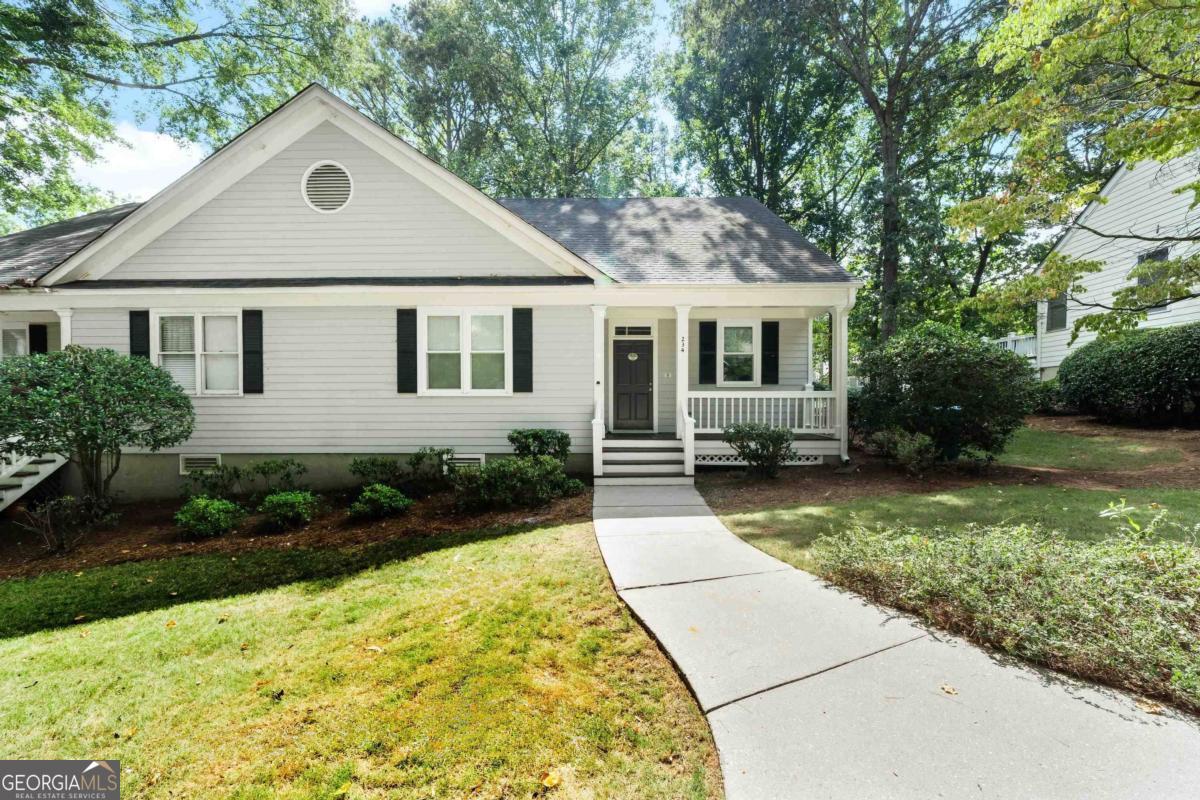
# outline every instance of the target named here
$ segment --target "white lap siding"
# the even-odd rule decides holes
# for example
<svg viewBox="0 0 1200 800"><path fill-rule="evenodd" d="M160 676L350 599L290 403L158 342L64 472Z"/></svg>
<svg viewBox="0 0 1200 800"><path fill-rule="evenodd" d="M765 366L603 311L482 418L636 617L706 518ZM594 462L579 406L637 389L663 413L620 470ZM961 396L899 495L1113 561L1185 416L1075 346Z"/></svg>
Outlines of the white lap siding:
<svg viewBox="0 0 1200 800"><path fill-rule="evenodd" d="M509 453L508 431L522 427L553 427L571 433L575 452L590 452L590 422L592 414L591 311L585 307L540 307L533 310L534 392L502 396L423 397L397 393L396 312L394 308L268 308L263 311L265 393L240 397L196 397L197 425L192 439L177 452L256 453L349 453L410 452L422 446L451 446L462 452ZM129 352L128 310L79 310L74 317L74 334L77 344Z"/></svg>
<svg viewBox="0 0 1200 800"><path fill-rule="evenodd" d="M694 318L690 320L689 333L690 346L689 359L689 386L690 390L743 391L769 391L802 390L809 379L808 354L808 320L803 318L787 318L779 320L779 383L757 387L718 387L714 385L699 385L699 319ZM733 310L728 316L732 319L737 318L737 312ZM771 320L770 314L763 314L762 319Z"/></svg>

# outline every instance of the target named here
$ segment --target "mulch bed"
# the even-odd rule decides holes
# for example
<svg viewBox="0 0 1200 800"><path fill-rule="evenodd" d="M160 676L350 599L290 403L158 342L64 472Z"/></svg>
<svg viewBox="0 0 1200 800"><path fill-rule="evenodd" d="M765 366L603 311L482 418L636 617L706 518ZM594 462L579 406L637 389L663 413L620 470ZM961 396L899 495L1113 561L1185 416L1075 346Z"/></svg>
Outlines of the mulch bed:
<svg viewBox="0 0 1200 800"><path fill-rule="evenodd" d="M236 531L222 537L199 541L186 540L172 520L182 500L143 502L119 507L120 521L113 529L93 531L74 551L63 555L46 555L37 534L16 524L21 512L10 512L0 524L0 579L31 576L53 571L75 571L98 566L199 554L230 554L267 549L313 548L338 548L384 542L401 537L426 536L465 531L514 529L523 526L546 526L591 520L592 497L589 491L577 497L562 499L540 509L466 514L453 511L449 494L439 494L416 502L406 516L376 521L362 522L350 519L346 510L352 499L349 495L327 495L330 509L304 529L282 533L265 533L258 519L251 517Z"/></svg>

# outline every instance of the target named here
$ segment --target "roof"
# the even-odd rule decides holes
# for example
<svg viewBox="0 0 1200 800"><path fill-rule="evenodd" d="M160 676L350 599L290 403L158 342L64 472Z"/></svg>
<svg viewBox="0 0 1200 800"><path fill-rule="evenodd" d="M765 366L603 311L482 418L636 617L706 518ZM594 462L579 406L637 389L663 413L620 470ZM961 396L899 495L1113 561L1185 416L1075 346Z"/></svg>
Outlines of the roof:
<svg viewBox="0 0 1200 800"><path fill-rule="evenodd" d="M0 286L31 285L124 218L138 207L139 203L128 203L59 222L0 237Z"/></svg>
<svg viewBox="0 0 1200 800"><path fill-rule="evenodd" d="M848 282L854 279L837 263L754 198L716 198L664 197L627 199L501 199L502 204L619 282L701 284L793 282Z"/></svg>
<svg viewBox="0 0 1200 800"><path fill-rule="evenodd" d="M845 282L853 280L844 269L759 202L750 198L666 198L624 199L501 199L504 206L620 283L722 284L790 282ZM30 285L131 213L139 204L131 203L0 238L0 285ZM227 281L207 281L232 287L249 284L233 276ZM113 281L96 281L96 288L116 288ZM123 281L126 285L158 283Z"/></svg>

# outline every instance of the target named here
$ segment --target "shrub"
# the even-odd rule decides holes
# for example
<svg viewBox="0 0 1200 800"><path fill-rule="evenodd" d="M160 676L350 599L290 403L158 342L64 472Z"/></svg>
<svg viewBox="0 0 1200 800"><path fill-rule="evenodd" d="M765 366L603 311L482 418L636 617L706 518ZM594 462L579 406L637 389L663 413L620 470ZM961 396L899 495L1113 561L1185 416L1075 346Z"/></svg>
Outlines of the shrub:
<svg viewBox="0 0 1200 800"><path fill-rule="evenodd" d="M1035 384L1032 396L1033 413L1045 415L1049 415L1069 413L1069 407L1062 397L1060 386L1057 377L1049 380L1041 381Z"/></svg>
<svg viewBox="0 0 1200 800"><path fill-rule="evenodd" d="M196 496L189 499L175 515L174 521L190 538L209 538L222 535L234 529L244 517L244 510L237 504L227 499Z"/></svg>
<svg viewBox="0 0 1200 800"><path fill-rule="evenodd" d="M307 467L294 458L284 458L282 459L271 459L253 463L246 467L247 473L260 480L263 484L259 490L264 495L280 492L295 491L301 489L300 479L307 471Z"/></svg>
<svg viewBox="0 0 1200 800"><path fill-rule="evenodd" d="M478 468L466 468L456 471L453 476L456 505L463 510L489 510L515 508L530 508L544 505L560 497L576 495L584 491L585 485L565 474L562 462L550 456L500 458L488 461Z"/></svg>
<svg viewBox="0 0 1200 800"><path fill-rule="evenodd" d="M378 519L401 515L408 511L413 502L399 490L385 484L375 483L365 487L350 508L350 515L355 518L370 519Z"/></svg>
<svg viewBox="0 0 1200 800"><path fill-rule="evenodd" d="M353 459L348 470L365 486L370 486L378 484L392 487L401 486L405 478L406 470L398 458L383 456L370 456Z"/></svg>
<svg viewBox="0 0 1200 800"><path fill-rule="evenodd" d="M408 457L409 474L407 484L411 492L422 496L449 489L453 487L454 466L449 462L455 452L453 448L441 448L423 447Z"/></svg>
<svg viewBox="0 0 1200 800"><path fill-rule="evenodd" d="M152 452L182 443L190 437L195 420L191 401L168 373L144 358L126 356L111 350L69 346L61 351L0 360L0 437L17 439L11 447L23 455L59 454L71 460L80 470L85 496L103 500L109 497L110 485L119 468L122 449L140 449Z"/></svg>
<svg viewBox="0 0 1200 800"><path fill-rule="evenodd" d="M17 524L38 534L47 550L58 553L66 552L73 549L88 533L97 527L115 523L117 518L107 502L85 497L81 498L65 495L29 505L24 510L24 521Z"/></svg>
<svg viewBox="0 0 1200 800"><path fill-rule="evenodd" d="M244 486L248 476L242 468L236 466L221 464L209 470L190 472L185 476L186 489L188 496L204 496L209 498L229 500L244 493Z"/></svg>
<svg viewBox="0 0 1200 800"><path fill-rule="evenodd" d="M910 475L921 475L938 461L938 452L931 438L923 433L911 433L898 429L889 429L871 434L870 444L874 447L891 462L903 467Z"/></svg>
<svg viewBox="0 0 1200 800"><path fill-rule="evenodd" d="M772 478L777 476L780 468L795 455L792 446L793 437L790 430L761 423L739 423L724 429L723 440L732 447L740 459L746 462L748 473L759 477Z"/></svg>
<svg viewBox="0 0 1200 800"><path fill-rule="evenodd" d="M515 455L521 457L539 456L546 455L554 458L565 464L569 456L571 442L569 434L560 430L534 428L536 429L515 429L508 434L508 440L513 447Z"/></svg>
<svg viewBox="0 0 1200 800"><path fill-rule="evenodd" d="M862 401L862 386L848 386L846 394L847 402L847 416L849 432L853 435L857 436L861 435L863 430L861 401Z"/></svg>
<svg viewBox="0 0 1200 800"><path fill-rule="evenodd" d="M1072 352L1063 360L1057 375L1063 400L1083 413L1095 415L1107 420L1152 425L1200 425L1200 322L1169 328L1132 331L1114 338L1093 341Z"/></svg>
<svg viewBox="0 0 1200 800"><path fill-rule="evenodd" d="M300 490L276 492L265 497L258 508L259 512L265 515L267 524L277 530L285 530L305 526L311 522L319 509L319 499L314 493Z"/></svg>
<svg viewBox="0 0 1200 800"><path fill-rule="evenodd" d="M923 434L932 440L939 460L954 461L967 447L992 456L999 453L1030 411L1035 377L1025 358L941 323L927 322L896 335L864 357L862 367L866 380L861 399L861 425L866 436L891 429Z"/></svg>

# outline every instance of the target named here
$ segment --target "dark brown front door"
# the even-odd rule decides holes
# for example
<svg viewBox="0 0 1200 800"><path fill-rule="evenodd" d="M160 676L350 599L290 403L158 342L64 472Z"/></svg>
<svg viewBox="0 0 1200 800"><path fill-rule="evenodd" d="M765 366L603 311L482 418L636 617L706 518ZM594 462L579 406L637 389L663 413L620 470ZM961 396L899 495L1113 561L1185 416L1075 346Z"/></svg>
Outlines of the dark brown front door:
<svg viewBox="0 0 1200 800"><path fill-rule="evenodd" d="M651 430L653 426L653 340L615 340L613 347L614 405L614 428L622 430Z"/></svg>

